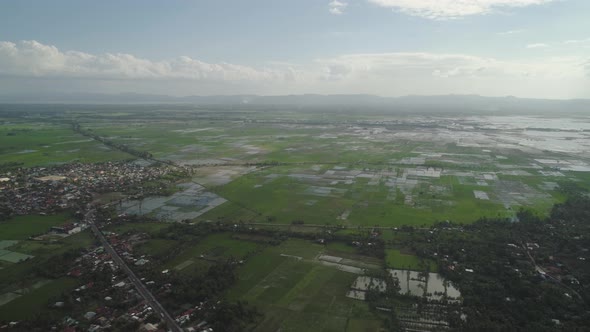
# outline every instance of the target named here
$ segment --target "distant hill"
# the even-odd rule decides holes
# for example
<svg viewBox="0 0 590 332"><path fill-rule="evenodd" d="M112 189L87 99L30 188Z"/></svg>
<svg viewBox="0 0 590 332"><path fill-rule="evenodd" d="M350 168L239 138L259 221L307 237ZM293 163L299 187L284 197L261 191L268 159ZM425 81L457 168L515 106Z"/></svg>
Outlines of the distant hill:
<svg viewBox="0 0 590 332"><path fill-rule="evenodd" d="M542 114L563 112L590 115L590 99L559 100L519 98L510 96L504 97L487 97L476 95L448 95L426 96L384 97L363 94L337 95L324 95L312 94L273 96L241 95L195 96L178 97L163 95L139 94L132 93L118 94L104 94L75 93L71 94L23 95L0 95L0 103L11 104L183 104L212 107L237 107L250 108L331 109L346 111L365 109L377 110L385 112L419 112L498 113L535 113Z"/></svg>

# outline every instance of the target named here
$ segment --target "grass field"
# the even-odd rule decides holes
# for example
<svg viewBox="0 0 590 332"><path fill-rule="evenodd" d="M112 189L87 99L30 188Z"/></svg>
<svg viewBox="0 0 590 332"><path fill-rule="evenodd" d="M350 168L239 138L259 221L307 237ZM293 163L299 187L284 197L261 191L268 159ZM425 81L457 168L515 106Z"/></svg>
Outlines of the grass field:
<svg viewBox="0 0 590 332"><path fill-rule="evenodd" d="M183 273L198 273L203 271L203 269L209 266L211 261L221 261L232 258L239 260L249 254L254 253L262 246L254 242L237 240L232 239L230 233L212 234L201 240L196 244L186 248L173 259L166 263L163 268L180 270Z"/></svg>
<svg viewBox="0 0 590 332"><path fill-rule="evenodd" d="M254 331L378 331L382 322L370 312L366 303L345 297L347 291L357 275L324 266L313 260L322 250L323 246L301 240L291 239L276 247L268 247L261 253L247 260L246 264L238 270L239 282L227 292L228 298L234 300L245 300L261 308L265 315L263 320ZM366 323L362 324L355 321Z"/></svg>
<svg viewBox="0 0 590 332"><path fill-rule="evenodd" d="M109 149L102 144L75 133L68 125L43 122L35 123L27 122L20 124L4 124L0 126L0 159L3 163L14 162L23 163L24 167L47 165L77 161L87 163L115 160L134 159L131 155L118 151Z"/></svg>
<svg viewBox="0 0 590 332"><path fill-rule="evenodd" d="M41 234L47 232L51 226L59 225L67 222L71 217L67 214L60 214L56 215L44 216L32 215L15 217L7 221L0 223L0 240L8 239L17 241L3 241L3 244L11 244L6 248L12 251L35 256L23 262L15 263L2 262L0 276L0 294L9 294L20 289L29 289L23 295L0 307L0 320L19 320L33 317L38 313L51 311L47 305L48 301L64 292L68 292L77 285L78 281L73 279L63 278L54 280L40 279L39 275L35 273L37 267L51 262L53 258L58 256L69 250L75 250L87 247L93 243L94 239L88 230L56 241L42 241L28 240L29 236ZM40 282L44 282L40 287L34 286ZM63 312L58 315L63 316Z"/></svg>
<svg viewBox="0 0 590 332"><path fill-rule="evenodd" d="M557 181L530 169L535 156L513 148L493 148L494 137L490 137L490 150L477 146L465 146L452 139L441 141L412 139L414 133L426 133L410 119L398 119L395 115L372 114L325 114L284 112L226 111L223 116L204 110L148 110L138 113L132 108L124 112L112 110L96 115L83 110L69 115L77 119L83 127L116 142L153 153L156 157L181 162L249 162L272 161L306 164L266 168L235 179L229 184L217 187L212 190L230 201L201 216L198 220L252 221L289 223L297 219L309 224L334 224L372 226L430 225L441 220L468 223L482 217L511 217L522 204L544 215L554 202L563 200L564 196L552 190L548 199L540 200L533 199L509 209L499 200L515 190L495 190L495 181L488 181L490 187L478 185L474 175L461 184L455 175L437 178L420 178L415 188L396 191L384 184L393 172L399 177L404 171L420 165L434 166L479 175L483 172L498 173L499 180L519 182L536 190L546 180ZM28 165L72 160L93 161L129 158L117 151L107 151L104 146L73 133L68 125L52 122L21 121L0 125L0 136L7 138L0 143L0 155L7 161L21 161ZM311 174L313 166L317 176L333 168L355 169L380 176L388 173L371 186L366 179L355 179L354 183L330 185L343 192L336 195L316 195L309 187L329 185L325 183L319 184L291 176L298 174ZM395 120L389 126L367 127L354 122ZM486 192L491 197L490 201L475 199L473 190ZM513 170L528 170L528 175L506 175ZM410 157L425 160L417 163L403 161ZM583 179L585 175L570 173L566 176ZM543 151L544 156L556 158L554 154ZM443 194L435 192L437 187L445 189ZM413 135L397 137L397 133ZM266 176L279 175L271 179Z"/></svg>
<svg viewBox="0 0 590 332"><path fill-rule="evenodd" d="M197 221L222 220L232 224L242 221L267 223L261 227L304 232L320 232L325 224L348 226L342 233L359 234L368 231L355 226L427 226L443 219L467 224L483 217L511 217L521 205L544 214L554 202L564 201L565 195L546 183L572 180L589 189L590 173L563 171L562 175L548 176L541 173L554 168L534 160L539 158L574 159L589 163L588 156L545 151L546 146L528 147L514 142L535 142L517 131L504 131L478 126L489 123L490 119L472 120L461 130L456 118L409 116L339 112L274 111L185 109L179 110L118 106L104 113L94 106L84 111L73 110L63 115L41 115L37 118L0 119L0 163L18 162L25 166L50 165L74 161L89 162L134 158L73 132L66 121L76 119L84 128L115 142L152 153L155 157L181 163L209 165L209 174L196 166L194 180L219 171L218 164L229 163L257 169L245 175L232 175L230 183L212 181L206 186L229 201L199 217ZM356 248L342 243L330 243L325 246L309 241L289 239L276 246L261 244L245 237L236 240L230 233L216 234L190 242L153 238L138 246L136 253L159 256L179 248L179 253L160 267L186 274L199 274L216 262L232 258L246 261L238 267L238 282L224 295L231 300L244 300L257 306L265 315L254 331L340 331L380 331L381 321L364 303L345 296L356 275L323 264L316 258L322 253L373 266L423 271L427 265L432 273L438 269L435 262L422 259L404 250L407 233L384 229L381 238L389 243L385 260L361 256ZM68 215L16 217L0 224L0 240L18 240L9 249L36 257L21 263L0 262L0 289L12 291L40 281L34 267L48 262L65 251L89 246L94 240L88 231L54 242L39 242L26 239L67 221ZM34 312L47 310L47 300L75 286L75 280L61 278L47 283L0 309L0 317L24 318ZM156 234L170 225L165 223L132 223L108 226L107 230L122 233L133 231ZM440 168L438 175L416 175L422 166ZM490 200L474 198L474 191L486 192ZM290 224L294 221L320 225L314 228ZM259 166L266 161L285 163L279 166ZM103 201L119 197L115 194L104 193Z"/></svg>
<svg viewBox="0 0 590 332"><path fill-rule="evenodd" d="M47 311L48 309L49 300L73 289L78 285L78 281L74 279L64 277L47 283L39 288L23 295L0 307L0 321L11 321L32 318L40 312Z"/></svg>
<svg viewBox="0 0 590 332"><path fill-rule="evenodd" d="M357 252L357 248L353 246L340 242L331 242L327 244L326 248L330 251L336 251L345 253L349 253L353 254Z"/></svg>
<svg viewBox="0 0 590 332"><path fill-rule="evenodd" d="M168 227L170 227L170 223L158 222L136 222L132 223L113 224L106 227L106 230L121 234L125 233L129 231L138 232L144 232L150 234L156 233L157 232Z"/></svg>
<svg viewBox="0 0 590 332"><path fill-rule="evenodd" d="M88 247L95 241L89 229L82 232L58 241L49 243L26 240L21 241L17 244L11 247L10 250L21 252L35 256L34 258L23 262L6 266L1 270L0 277L0 290L7 288L14 288L17 282L34 276L33 271L37 265L50 261L52 257L62 254L68 250L75 250Z"/></svg>
<svg viewBox="0 0 590 332"><path fill-rule="evenodd" d="M143 254L152 255L159 256L157 255L162 255L169 251L177 245L177 241L164 239L151 239L146 242L141 244L135 248L138 254L143 255Z"/></svg>
<svg viewBox="0 0 590 332"><path fill-rule="evenodd" d="M339 183L328 187L341 191L328 195L313 194L313 186L329 186L324 184L315 184L311 181L293 178L290 174L302 174L321 177L323 171L317 172L308 168L284 166L272 168L243 176L214 191L231 202L223 205L201 216L199 220L236 219L247 221L265 222L290 223L294 220L301 220L307 224L340 224L348 226L369 226L376 225L396 227L403 225L430 225L436 221L451 220L455 222L470 223L482 217L506 217L514 215L512 211L507 211L503 205L497 202L476 199L472 191L481 188L467 184L461 184L453 177L444 177L430 181L431 185L448 188L448 192L439 197L429 193L429 185L418 186L413 191L415 205L404 204L404 195L398 192L395 200L390 199L390 189L382 182L376 185L368 185L366 179L357 178L353 184L347 185ZM348 214L345 219L340 217L344 213ZM380 168L371 172L380 173Z"/></svg>
<svg viewBox="0 0 590 332"><path fill-rule="evenodd" d="M50 230L51 227L63 224L69 221L71 217L67 214L57 214L55 215L36 215L16 216L6 221L0 222L0 240L23 240L33 236L42 234Z"/></svg>
<svg viewBox="0 0 590 332"><path fill-rule="evenodd" d="M396 249L386 249L386 264L388 268L403 269L408 270L423 271L427 266L430 272L437 272L437 265L434 261L422 259L414 255L409 254L405 254Z"/></svg>

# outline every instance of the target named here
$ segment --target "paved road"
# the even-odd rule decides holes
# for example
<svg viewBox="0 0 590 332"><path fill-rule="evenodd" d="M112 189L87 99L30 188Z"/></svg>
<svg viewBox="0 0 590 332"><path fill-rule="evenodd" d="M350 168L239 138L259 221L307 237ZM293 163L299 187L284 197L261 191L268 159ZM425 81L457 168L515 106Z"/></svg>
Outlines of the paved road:
<svg viewBox="0 0 590 332"><path fill-rule="evenodd" d="M98 227L95 224L94 209L89 209L85 216L85 219L90 226L92 231L99 240L105 249L111 256L114 262L127 274L129 279L134 285L140 294L146 301L161 317L166 323L170 331L178 332L182 332L183 330L158 301L135 274L127 265L125 261L121 258L105 237Z"/></svg>
<svg viewBox="0 0 590 332"><path fill-rule="evenodd" d="M552 276L545 271L542 267L538 265L526 246L522 240L521 242L521 246L526 253L531 262L535 268L536 271L551 279L561 286L575 295L581 300L584 301L583 297L575 290L562 282L562 281Z"/></svg>

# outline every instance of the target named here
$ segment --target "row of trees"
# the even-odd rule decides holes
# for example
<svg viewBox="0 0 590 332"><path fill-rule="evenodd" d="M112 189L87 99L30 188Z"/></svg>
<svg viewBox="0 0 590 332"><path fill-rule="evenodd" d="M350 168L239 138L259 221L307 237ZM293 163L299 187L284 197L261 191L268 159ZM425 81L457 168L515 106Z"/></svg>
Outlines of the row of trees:
<svg viewBox="0 0 590 332"><path fill-rule="evenodd" d="M143 159L152 159L153 155L147 151L143 151L137 150L128 146L124 144L115 142L107 139L99 135L94 133L90 130L86 130L81 127L79 123L75 122L72 122L72 128L75 132L79 134L93 139L102 143L107 146L127 153Z"/></svg>
<svg viewBox="0 0 590 332"><path fill-rule="evenodd" d="M467 330L537 330L544 331L563 330L567 331L582 330L590 325L590 291L584 285L590 284L590 266L584 263L590 244L590 199L581 194L562 204L556 204L548 217L544 218L524 209L518 213L520 222L512 222L502 219L482 219L470 225L455 225L448 223L439 223L433 227L433 232L415 231L409 235L406 241L422 256L437 259L443 275L454 283L462 293L464 310L468 317L468 324L456 328ZM537 265L550 271L547 275L539 273ZM579 280L579 285L566 280ZM475 272L466 272L467 268Z"/></svg>
<svg viewBox="0 0 590 332"><path fill-rule="evenodd" d="M162 274L158 267L180 254L186 249L198 243L210 234L227 230L229 226L223 224L205 223L190 225L179 223L175 223L150 235L154 239L174 240L176 245L152 257L153 262L142 267L137 267L139 273L148 280L153 280L158 286L153 290L161 303L169 310L177 313L186 310L185 304L197 305L202 303L198 319L207 321L214 331L242 331L262 316L255 307L245 302L228 302L223 299L224 292L232 286L237 280L236 268L238 262L232 258L214 262L208 268L190 273L182 273L172 270L166 274ZM161 285L171 285L162 288Z"/></svg>

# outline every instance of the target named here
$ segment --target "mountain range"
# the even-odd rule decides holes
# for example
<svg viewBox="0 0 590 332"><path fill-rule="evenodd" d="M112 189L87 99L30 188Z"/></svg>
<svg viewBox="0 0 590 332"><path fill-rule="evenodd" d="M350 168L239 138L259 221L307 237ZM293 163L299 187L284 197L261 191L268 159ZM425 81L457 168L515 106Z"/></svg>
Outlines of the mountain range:
<svg viewBox="0 0 590 332"><path fill-rule="evenodd" d="M257 108L322 109L359 110L359 108L398 111L445 111L497 113L513 112L518 113L537 113L544 114L556 112L563 113L590 114L590 99L572 99L566 100L519 98L511 96L501 97L488 97L476 95L445 95L423 96L414 95L399 97L384 97L362 94L338 95L327 95L311 94L274 96L240 95L193 96L178 97L165 95L139 94L133 93L111 94L74 93L70 94L0 95L0 103L9 104L177 104L216 108L221 107Z"/></svg>

